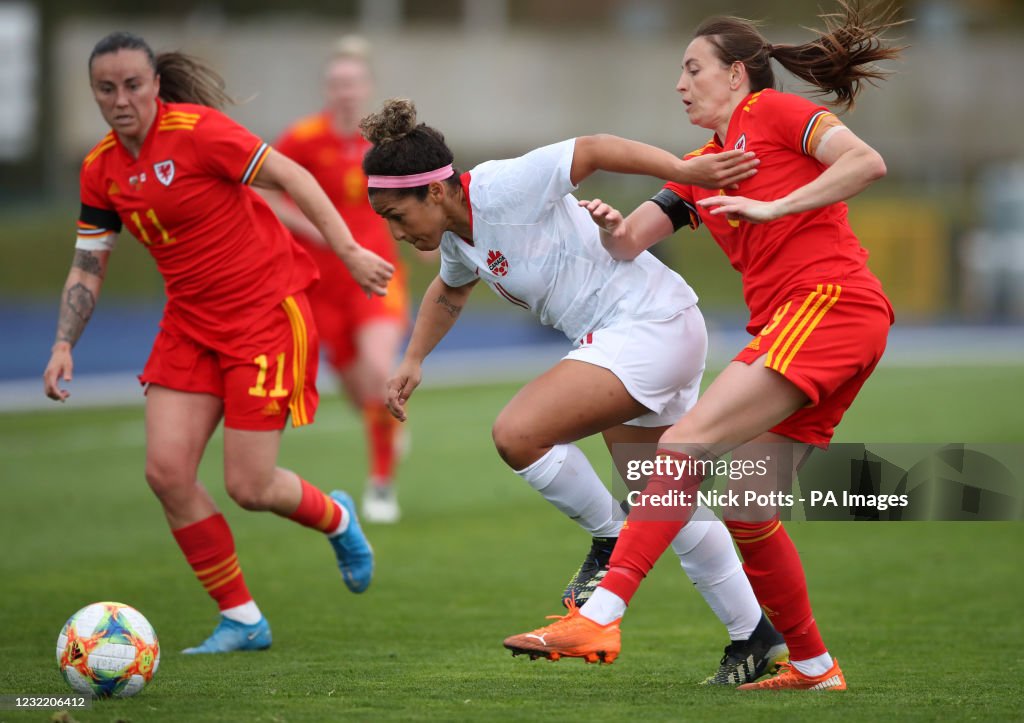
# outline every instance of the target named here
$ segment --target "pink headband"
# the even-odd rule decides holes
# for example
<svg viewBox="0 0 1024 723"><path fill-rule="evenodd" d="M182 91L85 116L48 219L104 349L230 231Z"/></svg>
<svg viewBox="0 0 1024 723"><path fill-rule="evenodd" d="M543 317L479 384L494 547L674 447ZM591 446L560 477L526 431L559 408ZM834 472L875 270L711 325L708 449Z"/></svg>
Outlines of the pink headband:
<svg viewBox="0 0 1024 723"><path fill-rule="evenodd" d="M368 175L368 187L375 188L395 189L402 188L413 188L425 185L435 181L446 180L453 175L452 163L435 170L422 173L406 175Z"/></svg>

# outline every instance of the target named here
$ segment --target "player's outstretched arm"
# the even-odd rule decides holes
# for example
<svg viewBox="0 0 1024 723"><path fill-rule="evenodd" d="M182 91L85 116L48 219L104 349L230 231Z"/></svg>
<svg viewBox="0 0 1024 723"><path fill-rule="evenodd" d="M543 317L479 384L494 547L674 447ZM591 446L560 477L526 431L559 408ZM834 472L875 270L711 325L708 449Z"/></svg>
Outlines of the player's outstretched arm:
<svg viewBox="0 0 1024 723"><path fill-rule="evenodd" d="M76 344L93 313L104 279L111 252L77 249L62 294L56 336L49 361L43 374L44 390L47 396L58 401L65 401L71 394L59 386L62 381L66 383L72 381L73 369L72 347Z"/></svg>
<svg viewBox="0 0 1024 723"><path fill-rule="evenodd" d="M261 188L285 192L294 200L304 214L346 265L354 278L367 293L385 295L388 282L394 273L393 265L357 243L335 207L309 171L282 154L271 149L253 184Z"/></svg>
<svg viewBox="0 0 1024 723"><path fill-rule="evenodd" d="M390 412L401 421L407 420L405 404L421 381L423 361L454 325L477 281L458 287L449 286L438 275L429 286L420 305L406 352L396 372L387 382L387 405Z"/></svg>
<svg viewBox="0 0 1024 723"><path fill-rule="evenodd" d="M587 209L593 219L600 229L600 236L602 245L612 258L621 261L630 261L650 247L671 235L674 229L670 220L658 206L651 202L644 202L626 218L622 217L621 212L599 199L578 201L580 206Z"/></svg>
<svg viewBox="0 0 1024 723"><path fill-rule="evenodd" d="M665 150L644 143L606 134L580 137L576 139L570 179L575 186L597 170L628 174L647 175L669 181L714 189L730 187L756 174L759 162L753 152L734 150L683 160Z"/></svg>
<svg viewBox="0 0 1024 723"><path fill-rule="evenodd" d="M786 196L772 201L759 201L739 196L716 196L698 201L698 205L710 209L712 215L725 214L729 220L739 220L755 223L768 222L786 215L800 213L847 200L859 193L886 174L886 165L880 154L844 126L836 125L814 150L814 157L827 167L816 179L796 189Z"/></svg>

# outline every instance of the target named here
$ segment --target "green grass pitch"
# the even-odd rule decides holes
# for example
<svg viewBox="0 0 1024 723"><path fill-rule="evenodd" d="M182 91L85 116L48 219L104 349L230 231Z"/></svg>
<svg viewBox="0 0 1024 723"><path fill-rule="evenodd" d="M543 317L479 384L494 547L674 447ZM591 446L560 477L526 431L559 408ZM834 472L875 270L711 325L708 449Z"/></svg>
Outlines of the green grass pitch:
<svg viewBox="0 0 1024 723"><path fill-rule="evenodd" d="M538 626L558 610L558 593L588 547L588 539L503 466L490 444L490 424L514 385L419 391L411 405L412 450L400 475L404 519L398 526L368 528L378 555L377 577L366 595L350 595L341 583L328 546L314 534L270 515L244 513L226 499L221 484L220 436L216 436L200 473L233 526L248 585L273 625L275 644L265 653L190 658L177 652L210 633L216 613L170 538L158 505L144 483L142 407L0 415L0 450L4 480L0 532L0 694L42 695L66 692L54 660L54 643L64 619L89 601L118 600L138 607L155 626L162 644L161 670L137 699L101 702L73 716L80 721L317 721L338 719L765 720L1008 719L1024 717L1020 691L1024 667L1020 551L1024 549L1024 525L1012 523L799 523L789 527L805 562L816 615L828 645L842 663L851 689L844 694L746 694L694 685L714 668L727 640L719 625L668 555L637 594L623 627L623 654L613 666L513 658L500 646L504 636ZM838 441L1022 443L1024 367L879 369L841 427ZM359 495L366 470L359 423L335 395L327 396L315 426L286 433L281 460L327 490L338 485ZM600 444L589 440L584 447L604 474L610 466ZM0 720L48 720L50 713L0 711Z"/></svg>

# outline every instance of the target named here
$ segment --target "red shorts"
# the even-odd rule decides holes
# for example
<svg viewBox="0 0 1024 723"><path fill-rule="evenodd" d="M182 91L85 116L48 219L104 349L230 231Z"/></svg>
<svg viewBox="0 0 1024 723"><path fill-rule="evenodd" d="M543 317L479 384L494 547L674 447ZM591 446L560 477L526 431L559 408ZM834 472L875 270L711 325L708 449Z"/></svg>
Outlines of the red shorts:
<svg viewBox="0 0 1024 723"><path fill-rule="evenodd" d="M305 293L288 297L262 319L252 324L228 353L212 349L179 332L174 324L165 319L140 379L143 384L153 384L180 391L215 395L223 399L225 428L260 431L283 429L290 415L294 427L312 423L317 408L318 396L315 384L318 364L318 335Z"/></svg>
<svg viewBox="0 0 1024 723"><path fill-rule="evenodd" d="M347 268L329 248L321 244L303 243L303 247L312 255L320 271L321 279L308 293L315 321L330 364L337 370L343 370L354 361L358 353L356 339L358 330L371 322L391 321L406 329L409 321L409 306L404 271L399 262L395 261L395 273L388 286L387 296L368 298L352 277Z"/></svg>
<svg viewBox="0 0 1024 723"><path fill-rule="evenodd" d="M837 425L882 356L893 320L892 311L887 299L876 290L841 286L837 284L820 284L813 290L796 292L773 313L771 320L733 360L751 364L763 357L765 366L778 372L804 392L810 400L808 406L796 412L774 427L771 431L799 441L822 447L827 446Z"/></svg>

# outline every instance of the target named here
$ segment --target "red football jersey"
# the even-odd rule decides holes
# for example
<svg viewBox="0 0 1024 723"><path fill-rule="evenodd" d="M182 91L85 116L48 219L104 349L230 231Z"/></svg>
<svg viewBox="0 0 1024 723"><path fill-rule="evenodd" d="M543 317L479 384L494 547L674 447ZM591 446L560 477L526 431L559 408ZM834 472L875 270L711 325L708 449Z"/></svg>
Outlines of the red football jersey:
<svg viewBox="0 0 1024 723"><path fill-rule="evenodd" d="M340 135L333 129L329 116L322 112L299 120L289 127L275 143L274 148L309 170L322 187L345 221L357 242L391 262L398 258L397 248L382 218L374 212L368 201L366 177L362 169L363 158L372 145L358 133L346 136Z"/></svg>
<svg viewBox="0 0 1024 723"><path fill-rule="evenodd" d="M868 253L861 245L848 224L846 203L837 203L799 214L791 214L766 224L753 224L710 215L710 210L694 206L695 201L714 195L737 195L764 201L780 198L816 179L826 168L810 154L811 142L822 120L832 114L828 109L799 96L769 89L750 94L734 111L724 141L716 135L709 143L686 158L735 148L755 152L760 162L756 176L742 182L739 189L717 191L671 183L664 186L689 206L692 227L703 222L743 278L743 294L751 315L748 330L754 335L767 323L769 314L795 290L823 282L870 288L882 293L880 281L867 268Z"/></svg>
<svg viewBox="0 0 1024 723"><path fill-rule="evenodd" d="M136 160L112 131L87 156L81 168L82 213L79 223L79 236L96 236L119 231L123 224L151 252L164 279L167 298L165 315L196 339L213 348L230 347L232 337L291 294L307 288L317 277L316 268L263 200L250 186L271 148L252 133L215 109L199 105L158 103L158 112Z"/></svg>

